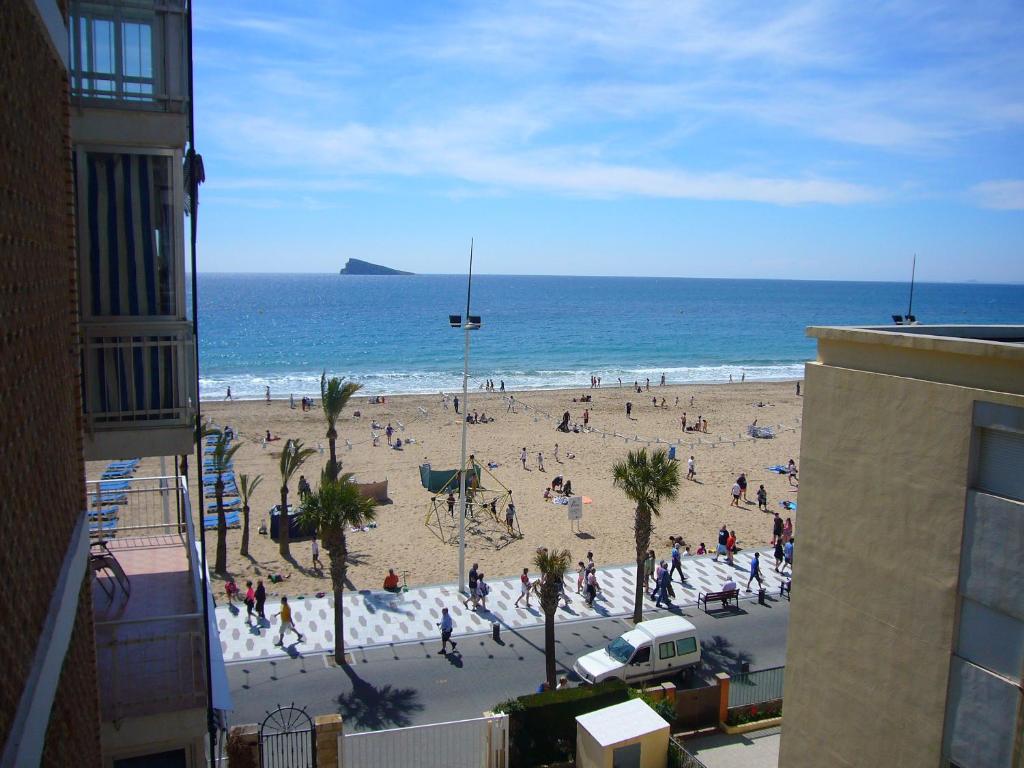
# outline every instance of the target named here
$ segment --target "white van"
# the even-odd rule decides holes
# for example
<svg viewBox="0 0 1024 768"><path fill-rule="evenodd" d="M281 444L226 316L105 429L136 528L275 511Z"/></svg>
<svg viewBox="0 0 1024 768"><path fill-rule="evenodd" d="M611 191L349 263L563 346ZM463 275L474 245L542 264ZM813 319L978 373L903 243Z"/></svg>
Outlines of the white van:
<svg viewBox="0 0 1024 768"><path fill-rule="evenodd" d="M588 654L578 659L573 668L583 682L594 684L612 678L618 678L630 683L641 681L658 676L672 674L700 663L701 650L696 628L686 619L676 616L669 616L638 623L634 628L612 641L606 648Z"/></svg>

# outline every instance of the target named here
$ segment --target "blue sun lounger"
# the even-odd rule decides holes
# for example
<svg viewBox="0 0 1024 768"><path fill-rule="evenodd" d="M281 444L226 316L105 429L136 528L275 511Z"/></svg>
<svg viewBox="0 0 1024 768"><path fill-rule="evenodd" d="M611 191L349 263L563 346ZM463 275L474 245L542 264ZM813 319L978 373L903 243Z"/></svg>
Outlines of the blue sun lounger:
<svg viewBox="0 0 1024 768"><path fill-rule="evenodd" d="M225 512L225 520L227 527L239 527L241 523L240 513L236 511ZM203 523L204 529L208 530L217 528L218 523L216 514L212 515L204 515Z"/></svg>
<svg viewBox="0 0 1024 768"><path fill-rule="evenodd" d="M121 491L129 489L131 484L130 480L117 479L98 482L98 489L102 492Z"/></svg>
<svg viewBox="0 0 1024 768"><path fill-rule="evenodd" d="M87 516L90 521L93 522L104 519L112 519L116 518L120 507L112 506L114 507L107 507L95 510L91 510L87 512Z"/></svg>
<svg viewBox="0 0 1024 768"><path fill-rule="evenodd" d="M223 503L224 509L230 511L240 511L241 500L238 497L230 499L224 498ZM207 504L207 512L216 512L217 506L215 501Z"/></svg>
<svg viewBox="0 0 1024 768"><path fill-rule="evenodd" d="M106 534L110 534L116 531L118 524L116 519L97 522L91 522L89 525L90 534L97 534L101 533Z"/></svg>

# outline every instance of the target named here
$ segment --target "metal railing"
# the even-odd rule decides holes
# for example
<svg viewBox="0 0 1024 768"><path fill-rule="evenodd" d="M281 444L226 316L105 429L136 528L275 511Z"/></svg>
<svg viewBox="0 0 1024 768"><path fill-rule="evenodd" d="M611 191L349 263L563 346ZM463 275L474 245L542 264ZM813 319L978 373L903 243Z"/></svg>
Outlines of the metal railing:
<svg viewBox="0 0 1024 768"><path fill-rule="evenodd" d="M751 705L783 699L785 666L780 666L763 670L736 675L731 678L729 686L729 708Z"/></svg>
<svg viewBox="0 0 1024 768"><path fill-rule="evenodd" d="M167 711L204 707L206 702L204 639L201 612L168 617L96 623L96 641L97 665L103 676L100 686L101 711L104 720L110 721Z"/></svg>
<svg viewBox="0 0 1024 768"><path fill-rule="evenodd" d="M87 481L87 497L90 513L90 532L93 537L113 538L140 537L175 534L184 538L189 520L184 508L186 490L175 476L161 477L146 477Z"/></svg>
<svg viewBox="0 0 1024 768"><path fill-rule="evenodd" d="M668 764L669 768L706 768L705 764L686 750L682 743L675 736L670 736L669 741Z"/></svg>
<svg viewBox="0 0 1024 768"><path fill-rule="evenodd" d="M90 429L130 428L140 424L147 426L191 426L197 387L192 373L194 340L191 323L184 321L134 321L117 323L83 323L83 389L84 413Z"/></svg>

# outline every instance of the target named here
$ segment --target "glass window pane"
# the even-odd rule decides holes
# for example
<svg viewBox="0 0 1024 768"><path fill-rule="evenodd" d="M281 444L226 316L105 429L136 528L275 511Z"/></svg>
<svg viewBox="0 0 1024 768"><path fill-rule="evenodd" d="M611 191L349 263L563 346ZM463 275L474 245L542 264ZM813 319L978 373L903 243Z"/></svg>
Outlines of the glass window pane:
<svg viewBox="0 0 1024 768"><path fill-rule="evenodd" d="M683 655L692 653L696 651L696 639L692 637L681 639L676 641L676 650L678 655Z"/></svg>
<svg viewBox="0 0 1024 768"><path fill-rule="evenodd" d="M675 645L671 642L659 644L659 657L661 660L672 658L676 655L675 650Z"/></svg>
<svg viewBox="0 0 1024 768"><path fill-rule="evenodd" d="M92 57L91 55L90 69L94 72L106 74L114 74L115 52L115 39L113 22L105 19L91 19L90 23L92 27L91 46Z"/></svg>

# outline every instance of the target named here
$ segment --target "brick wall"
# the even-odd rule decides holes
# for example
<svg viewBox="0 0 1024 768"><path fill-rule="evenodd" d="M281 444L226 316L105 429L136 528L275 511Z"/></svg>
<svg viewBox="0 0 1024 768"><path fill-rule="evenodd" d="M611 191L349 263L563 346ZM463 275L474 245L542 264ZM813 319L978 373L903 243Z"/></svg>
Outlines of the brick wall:
<svg viewBox="0 0 1024 768"><path fill-rule="evenodd" d="M0 207L0 360L3 366L0 390L0 422L3 426L0 460L0 581L0 616L4 617L5 637L0 650L0 733L7 733L39 641L39 634L76 519L84 504L76 309L77 303L66 73L53 54L28 0L0 1ZM44 761L50 765L99 765L99 727L90 597L87 580L82 591L75 629L58 691L55 712L64 722L51 725Z"/></svg>

